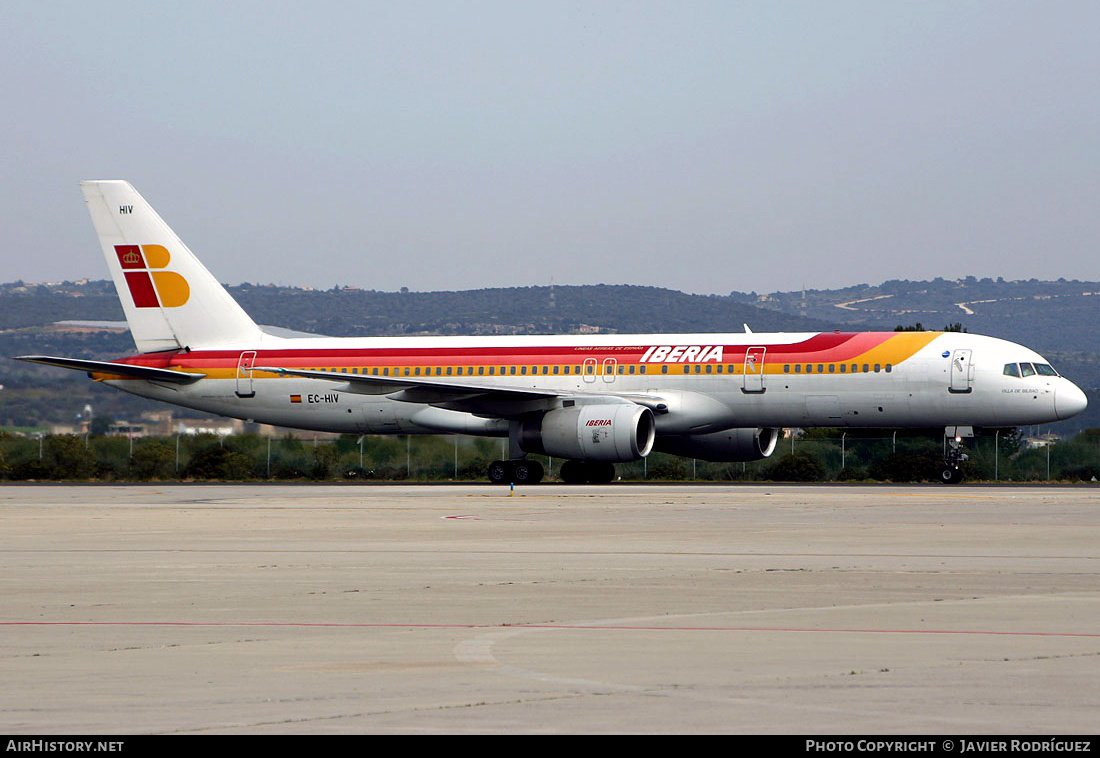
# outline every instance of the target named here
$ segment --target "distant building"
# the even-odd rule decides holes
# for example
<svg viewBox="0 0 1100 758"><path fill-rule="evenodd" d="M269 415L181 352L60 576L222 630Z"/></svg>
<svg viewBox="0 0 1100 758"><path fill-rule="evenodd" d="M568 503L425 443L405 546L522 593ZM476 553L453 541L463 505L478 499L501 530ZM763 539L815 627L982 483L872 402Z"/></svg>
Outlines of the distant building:
<svg viewBox="0 0 1100 758"><path fill-rule="evenodd" d="M251 424L255 431L251 432L263 437L267 437L280 438L289 436L293 438L305 440L333 440L339 438L340 434L274 426L263 424Z"/></svg>
<svg viewBox="0 0 1100 758"><path fill-rule="evenodd" d="M124 420L116 420L107 426L107 434L111 436L124 436L130 438L138 438L146 436L145 425L132 423Z"/></svg>
<svg viewBox="0 0 1100 758"><path fill-rule="evenodd" d="M175 428L174 432L179 434L186 435L211 434L221 436L239 435L243 433L245 422L239 419L175 419L174 424Z"/></svg>

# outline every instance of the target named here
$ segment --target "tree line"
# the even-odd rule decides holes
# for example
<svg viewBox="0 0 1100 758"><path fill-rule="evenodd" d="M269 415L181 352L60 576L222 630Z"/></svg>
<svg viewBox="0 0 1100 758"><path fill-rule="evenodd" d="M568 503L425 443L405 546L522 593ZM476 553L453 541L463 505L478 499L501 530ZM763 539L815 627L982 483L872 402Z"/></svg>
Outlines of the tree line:
<svg viewBox="0 0 1100 758"><path fill-rule="evenodd" d="M335 439L305 440L293 437L190 435L139 438L99 435L48 435L32 438L0 433L0 480L18 481L483 481L489 462L503 455L500 439L425 435L362 437L347 434ZM851 481L913 482L935 481L942 462L942 437L933 432L852 431L821 429L781 440L771 458L749 463L712 463L656 453L641 461L616 466L623 481L781 481L804 482ZM969 442L964 472L971 481L1097 481L1100 477L1100 429L1089 429L1068 440L1035 449L1025 447L1018 429L991 430ZM553 481L563 460L537 456Z"/></svg>

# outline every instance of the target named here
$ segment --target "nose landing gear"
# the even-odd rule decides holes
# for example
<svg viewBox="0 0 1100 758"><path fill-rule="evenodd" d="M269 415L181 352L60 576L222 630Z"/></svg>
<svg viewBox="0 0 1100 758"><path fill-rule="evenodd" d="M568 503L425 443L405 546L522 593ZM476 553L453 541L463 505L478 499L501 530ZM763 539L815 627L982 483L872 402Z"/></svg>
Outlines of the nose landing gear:
<svg viewBox="0 0 1100 758"><path fill-rule="evenodd" d="M973 427L956 426L956 427L945 427L945 442L944 465L940 473L940 481L945 484L959 484L965 477L960 468L961 464L970 457L963 450L962 443L963 437L974 437Z"/></svg>

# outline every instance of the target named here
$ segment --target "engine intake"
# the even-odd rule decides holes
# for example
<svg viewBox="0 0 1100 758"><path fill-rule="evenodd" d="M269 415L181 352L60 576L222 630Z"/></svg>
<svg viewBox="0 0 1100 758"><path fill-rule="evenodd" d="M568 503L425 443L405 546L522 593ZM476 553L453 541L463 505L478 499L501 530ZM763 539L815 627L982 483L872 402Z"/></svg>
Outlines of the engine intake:
<svg viewBox="0 0 1100 758"><path fill-rule="evenodd" d="M652 410L632 403L614 403L586 405L549 411L539 417L521 422L520 446L526 452L586 461L627 462L642 459L652 450L655 438L655 425Z"/></svg>

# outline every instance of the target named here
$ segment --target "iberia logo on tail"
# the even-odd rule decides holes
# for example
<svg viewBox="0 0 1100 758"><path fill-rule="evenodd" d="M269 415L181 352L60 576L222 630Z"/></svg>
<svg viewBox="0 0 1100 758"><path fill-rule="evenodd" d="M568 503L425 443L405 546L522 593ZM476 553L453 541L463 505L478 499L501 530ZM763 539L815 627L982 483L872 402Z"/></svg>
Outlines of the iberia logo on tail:
<svg viewBox="0 0 1100 758"><path fill-rule="evenodd" d="M170 262L170 252L162 245L116 245L115 249L135 306L139 308L156 307L177 307L188 303L190 291L186 278L177 273L163 270Z"/></svg>

